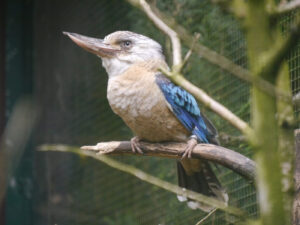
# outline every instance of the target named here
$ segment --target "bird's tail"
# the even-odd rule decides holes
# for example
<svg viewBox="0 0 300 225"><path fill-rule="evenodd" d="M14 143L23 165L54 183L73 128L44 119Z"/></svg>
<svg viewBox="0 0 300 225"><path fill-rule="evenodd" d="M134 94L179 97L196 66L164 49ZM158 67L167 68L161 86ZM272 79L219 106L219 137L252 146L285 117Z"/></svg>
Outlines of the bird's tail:
<svg viewBox="0 0 300 225"><path fill-rule="evenodd" d="M227 193L222 187L216 176L213 171L210 165L206 162L201 161L201 170L198 172L194 172L189 176L184 169L184 168L180 162L177 162L177 166L178 180L179 186L202 194L211 197L213 197L221 201L223 201L227 204L229 198ZM188 206L193 209L197 209L198 208L206 212L211 211L214 207L198 202L192 201L183 196L177 196L179 201L188 201Z"/></svg>

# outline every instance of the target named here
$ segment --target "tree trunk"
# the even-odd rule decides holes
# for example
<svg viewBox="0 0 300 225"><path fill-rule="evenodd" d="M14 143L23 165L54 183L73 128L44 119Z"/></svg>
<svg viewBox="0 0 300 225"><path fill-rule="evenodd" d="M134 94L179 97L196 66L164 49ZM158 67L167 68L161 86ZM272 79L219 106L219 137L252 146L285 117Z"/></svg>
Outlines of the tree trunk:
<svg viewBox="0 0 300 225"><path fill-rule="evenodd" d="M285 211L284 193L282 191L282 172L280 167L279 136L278 115L276 98L265 93L254 85L252 89L252 120L255 133L255 137L252 142L255 152L255 159L257 163L257 176L258 198L260 206L261 216L260 224L267 225L281 225L288 224L289 220ZM244 25L246 29L246 37L248 45L248 54L250 69L254 75L266 80L274 85L278 76L278 71L274 72L271 68L264 68L267 64L265 59L267 55L274 46L274 43L277 41L278 33L276 28L266 9L267 0L254 0L248 1L247 14Z"/></svg>
<svg viewBox="0 0 300 225"><path fill-rule="evenodd" d="M296 154L294 179L295 181L295 194L293 208L293 225L300 225L300 129L296 130Z"/></svg>

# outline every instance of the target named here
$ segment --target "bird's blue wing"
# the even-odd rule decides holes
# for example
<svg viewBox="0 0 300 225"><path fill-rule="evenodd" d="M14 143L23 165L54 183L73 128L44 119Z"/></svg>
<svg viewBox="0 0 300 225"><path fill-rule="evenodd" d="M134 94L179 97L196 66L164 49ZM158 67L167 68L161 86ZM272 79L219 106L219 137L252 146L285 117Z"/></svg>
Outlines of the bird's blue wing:
<svg viewBox="0 0 300 225"><path fill-rule="evenodd" d="M160 89L164 95L171 108L171 109L180 122L193 134L197 136L197 137L200 142L209 143L209 137L212 135L210 131L207 127L201 114L200 110L196 101L194 97L189 93L180 87L174 84L162 74L156 74L156 82Z"/></svg>

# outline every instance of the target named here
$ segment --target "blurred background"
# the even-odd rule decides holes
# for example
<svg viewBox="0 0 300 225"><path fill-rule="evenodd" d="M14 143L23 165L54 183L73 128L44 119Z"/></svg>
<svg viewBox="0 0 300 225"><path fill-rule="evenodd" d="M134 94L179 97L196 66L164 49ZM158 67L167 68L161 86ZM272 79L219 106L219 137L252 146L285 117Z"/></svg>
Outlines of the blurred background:
<svg viewBox="0 0 300 225"><path fill-rule="evenodd" d="M2 0L0 6L0 134L7 136L1 140L0 162L8 168L0 170L1 190L3 194L1 201L0 225L85 225L90 224L113 225L145 225L194 224L206 215L200 211L189 209L186 204L178 202L175 195L143 182L129 175L113 169L94 160L66 153L40 152L36 151L38 145L59 143L77 146L112 140L128 140L132 135L121 119L112 112L106 98L107 75L101 65L101 60L93 55L82 50L63 35L62 30L101 38L108 34L117 30L129 30L146 35L160 42L164 47L164 51L170 61L170 44L168 39L138 10L121 0ZM208 0L163 0L154 2L160 10L173 17L191 33L201 33L200 42L242 66L247 67L246 47L241 29L234 18L223 12ZM249 85L193 54L184 72L186 77L246 121L250 121ZM221 168L218 172L219 178L229 193L231 205L244 209L254 218L257 216L256 195L253 184L227 169ZM123 156L116 159L135 166L153 175L173 183L177 183L175 160L150 157L127 157ZM289 57L290 72L293 94L299 93L300 87L300 44ZM234 136L241 134L214 114L202 107L202 111L209 116L221 133ZM235 224L237 219L218 210L212 217L203 224ZM246 143L233 141L222 144L251 157L251 150ZM293 19L293 13L282 17L282 34ZM14 141L8 142L18 135L27 138L16 139L24 145L14 145ZM14 154L1 154L11 149ZM21 118L21 122L15 120L11 118ZM295 114L300 109L295 108Z"/></svg>

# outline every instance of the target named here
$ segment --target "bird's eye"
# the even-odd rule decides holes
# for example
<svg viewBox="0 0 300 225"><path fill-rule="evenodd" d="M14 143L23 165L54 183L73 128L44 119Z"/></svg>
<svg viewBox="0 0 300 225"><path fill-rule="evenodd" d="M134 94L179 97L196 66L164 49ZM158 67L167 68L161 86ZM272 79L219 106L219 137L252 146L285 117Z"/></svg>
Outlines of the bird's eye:
<svg viewBox="0 0 300 225"><path fill-rule="evenodd" d="M122 42L122 47L126 47L127 48L131 46L132 44L132 42L128 40Z"/></svg>

